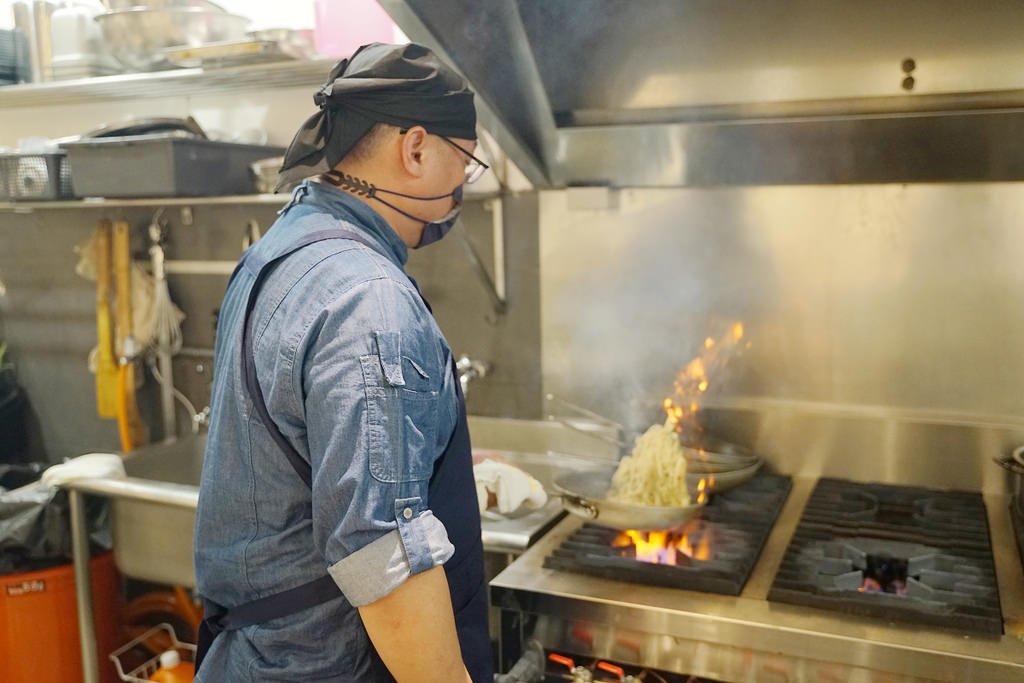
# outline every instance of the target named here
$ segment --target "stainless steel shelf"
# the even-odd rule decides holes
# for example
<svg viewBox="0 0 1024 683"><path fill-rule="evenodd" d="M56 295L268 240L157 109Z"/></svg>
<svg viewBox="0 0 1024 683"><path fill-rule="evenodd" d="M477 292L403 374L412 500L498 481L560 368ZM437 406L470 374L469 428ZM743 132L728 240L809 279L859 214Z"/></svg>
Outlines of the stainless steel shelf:
<svg viewBox="0 0 1024 683"><path fill-rule="evenodd" d="M148 73L135 73L93 78L7 86L0 87L0 108L46 106L128 99L200 95L284 87L315 85L322 84L335 60L328 57L305 61L290 61L217 69L190 68Z"/></svg>
<svg viewBox="0 0 1024 683"><path fill-rule="evenodd" d="M36 210L77 210L85 208L96 208L100 209L111 208L171 206L245 205L252 204L284 205L289 199L289 194L256 194L210 197L166 197L119 199L115 198L93 198L57 201L38 201L0 202L0 211L12 211L16 213L29 212Z"/></svg>
<svg viewBox="0 0 1024 683"><path fill-rule="evenodd" d="M52 201L0 201L0 212L26 213L36 210L77 210L85 208L98 208L96 209L166 206L256 205L265 205L282 206L290 200L290 193L261 194L208 197L163 197L141 198L92 198ZM468 202L484 201L501 197L500 193L466 193L464 200Z"/></svg>

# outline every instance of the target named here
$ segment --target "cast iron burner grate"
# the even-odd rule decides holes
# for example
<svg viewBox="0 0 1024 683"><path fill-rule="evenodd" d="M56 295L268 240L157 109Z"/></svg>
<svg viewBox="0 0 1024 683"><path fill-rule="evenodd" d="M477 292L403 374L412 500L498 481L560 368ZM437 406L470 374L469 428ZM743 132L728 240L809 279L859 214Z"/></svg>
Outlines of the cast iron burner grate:
<svg viewBox="0 0 1024 683"><path fill-rule="evenodd" d="M791 477L762 472L744 485L714 496L698 517L684 527L687 541L695 550L692 557L673 551L677 564L657 564L636 560L636 545L613 546L621 532L590 524L585 525L569 537L544 560L544 567L575 572L623 581L738 596L746 582L791 488ZM706 559L693 559L707 554Z"/></svg>
<svg viewBox="0 0 1024 683"><path fill-rule="evenodd" d="M868 616L996 634L1002 634L1002 618L985 507L981 494L875 484L864 484L827 478L819 480L807 504L768 596L769 600Z"/></svg>

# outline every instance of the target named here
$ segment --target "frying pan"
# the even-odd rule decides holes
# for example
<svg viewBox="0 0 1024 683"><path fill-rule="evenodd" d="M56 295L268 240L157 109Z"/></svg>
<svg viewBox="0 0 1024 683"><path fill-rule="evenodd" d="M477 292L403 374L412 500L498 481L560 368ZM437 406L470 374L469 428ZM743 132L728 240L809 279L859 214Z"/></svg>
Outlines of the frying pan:
<svg viewBox="0 0 1024 683"><path fill-rule="evenodd" d="M620 530L629 529L641 531L666 530L683 524L693 518L704 507L703 503L679 507L648 506L611 501L606 498L616 466L581 470L566 471L557 476L552 485L561 499L566 510L596 524ZM695 499L697 494L691 490L691 496Z"/></svg>

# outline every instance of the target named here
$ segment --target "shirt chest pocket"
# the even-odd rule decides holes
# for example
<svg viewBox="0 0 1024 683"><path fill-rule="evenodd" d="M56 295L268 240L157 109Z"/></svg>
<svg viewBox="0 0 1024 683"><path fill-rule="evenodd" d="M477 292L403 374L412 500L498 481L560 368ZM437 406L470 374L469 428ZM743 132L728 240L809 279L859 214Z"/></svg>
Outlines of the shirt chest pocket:
<svg viewBox="0 0 1024 683"><path fill-rule="evenodd" d="M400 333L383 330L375 333L377 353L360 357L366 393L369 458L369 469L372 476L381 482L396 483L428 480L435 462L440 401L440 378L431 376L424 368L429 366L409 353L403 354Z"/></svg>

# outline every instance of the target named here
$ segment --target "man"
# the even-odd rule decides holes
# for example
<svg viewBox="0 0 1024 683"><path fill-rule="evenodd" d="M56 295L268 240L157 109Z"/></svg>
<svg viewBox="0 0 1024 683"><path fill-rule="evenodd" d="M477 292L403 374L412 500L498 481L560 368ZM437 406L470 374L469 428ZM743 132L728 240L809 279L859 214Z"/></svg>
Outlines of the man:
<svg viewBox="0 0 1024 683"><path fill-rule="evenodd" d="M460 77L425 47L372 44L337 64L314 99L321 110L306 122L289 147L282 170L283 184L306 178L267 235L247 251L228 286L218 323L210 432L200 490L195 539L196 580L206 608L197 680L209 682L278 681L492 681L479 519L464 406L449 348L413 281L402 270L409 250L441 239L459 212L463 183L474 180L487 167L476 159L473 96Z"/></svg>

